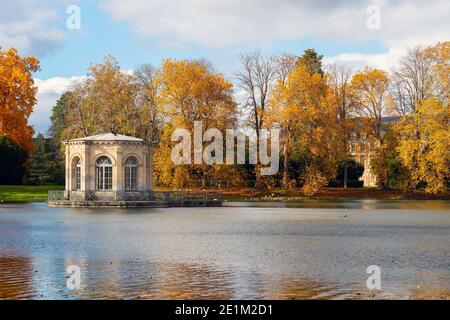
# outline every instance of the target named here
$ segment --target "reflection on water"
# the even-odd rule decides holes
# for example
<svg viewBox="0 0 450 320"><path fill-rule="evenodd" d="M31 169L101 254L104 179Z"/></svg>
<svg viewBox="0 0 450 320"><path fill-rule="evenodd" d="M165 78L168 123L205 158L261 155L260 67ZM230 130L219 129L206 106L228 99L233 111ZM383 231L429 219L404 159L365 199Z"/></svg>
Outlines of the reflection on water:
<svg viewBox="0 0 450 320"><path fill-rule="evenodd" d="M0 299L263 299L430 298L442 299L450 297L450 206L444 202L426 210L427 203L407 210L389 208L354 208L352 203L343 204L345 208L205 208L136 209L51 209L39 204L0 206ZM372 264L380 265L382 272L382 290L376 292L365 290L366 268ZM66 289L66 267L77 264L81 269L81 290Z"/></svg>
<svg viewBox="0 0 450 320"><path fill-rule="evenodd" d="M442 200L376 200L372 199L352 200L333 200L311 199L303 199L305 200L285 201L261 201L247 202L243 201L237 202L225 202L223 206L232 207L261 207L284 208L327 208L356 209L366 209L370 210L379 209L412 209L435 210L449 210L450 201Z"/></svg>
<svg viewBox="0 0 450 320"><path fill-rule="evenodd" d="M35 271L31 262L31 258L27 257L0 257L0 299L31 299L35 297L35 291L33 285Z"/></svg>
<svg viewBox="0 0 450 320"><path fill-rule="evenodd" d="M35 275L30 261L25 258L1 258L0 285L0 299L6 299L61 298L76 299L256 299L324 299L337 298L352 290L344 290L335 284L326 284L308 279L299 279L282 277L276 278L257 273L244 273L240 275L236 270L221 270L217 267L198 264L163 264L126 261L116 261L112 262L95 260L90 263L78 263L81 267L83 276L82 280L83 284L81 290L68 290L64 285L64 278L56 279L52 286L40 289L41 294L36 294L35 286L45 287L40 280L46 276L53 278L52 274L45 274L51 270L42 270L44 274L39 276ZM64 268L55 274L63 275ZM239 280L239 275L246 277Z"/></svg>
<svg viewBox="0 0 450 320"><path fill-rule="evenodd" d="M81 290L74 293L68 292L70 297L93 298L121 298L144 299L207 299L218 298L227 299L231 297L234 291L231 289L227 290L229 279L233 275L229 272L222 272L205 265L168 263L164 264L140 261L94 261L88 266L84 265L81 269L87 271L83 280L85 287Z"/></svg>

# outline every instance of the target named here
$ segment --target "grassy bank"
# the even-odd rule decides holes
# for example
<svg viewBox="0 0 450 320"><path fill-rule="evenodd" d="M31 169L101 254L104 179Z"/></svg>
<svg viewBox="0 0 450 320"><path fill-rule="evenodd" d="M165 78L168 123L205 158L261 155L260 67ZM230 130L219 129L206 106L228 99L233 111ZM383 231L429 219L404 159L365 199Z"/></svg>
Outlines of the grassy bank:
<svg viewBox="0 0 450 320"><path fill-rule="evenodd" d="M450 200L450 192L434 195L428 194L421 190L417 190L407 193L403 193L399 190L383 190L375 188L351 188L347 189L339 188L323 188L318 193L311 197L306 197L301 189L289 189L291 190L276 189L268 191L260 191L253 188L234 188L230 189L209 189L208 191L216 192L218 191L222 192L224 200L231 201L295 201L307 199L340 200L372 199L387 200ZM0 203L13 202L42 202L47 200L49 190L63 190L64 186L47 185L41 186L22 186L0 185ZM202 189L192 189L192 191L202 191Z"/></svg>
<svg viewBox="0 0 450 320"><path fill-rule="evenodd" d="M48 193L49 190L63 190L64 186L49 185L39 186L28 186L6 185L0 185L0 203L13 202L20 202L47 201Z"/></svg>

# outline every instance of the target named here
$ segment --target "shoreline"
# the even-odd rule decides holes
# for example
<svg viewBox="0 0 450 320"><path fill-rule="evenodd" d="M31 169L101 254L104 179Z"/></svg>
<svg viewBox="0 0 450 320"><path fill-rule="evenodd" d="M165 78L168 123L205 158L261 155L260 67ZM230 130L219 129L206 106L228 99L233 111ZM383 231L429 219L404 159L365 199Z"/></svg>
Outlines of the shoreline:
<svg viewBox="0 0 450 320"><path fill-rule="evenodd" d="M361 200L388 200L392 201L417 200L441 200L450 201L450 192L439 194L428 194L421 190L416 190L406 193L404 193L399 190L385 190L374 188L350 188L346 189L340 188L324 188L320 190L313 196L306 196L301 189L284 190L280 189L261 191L249 188L247 189L224 190L222 194L224 202L234 201L265 202L269 201L278 202L290 202L315 200L320 201L334 201L339 202Z"/></svg>
<svg viewBox="0 0 450 320"><path fill-rule="evenodd" d="M376 188L324 188L320 190L313 196L306 196L300 188L285 190L281 189L265 190L257 190L253 188L237 188L223 189L211 188L207 189L197 188L187 189L187 192L197 192L201 191L216 192L221 192L223 201L226 202L278 202L282 203L299 202L314 200L321 201L334 201L339 202L361 200L388 200L392 201L401 200L439 200L450 201L450 191L439 194L428 194L421 190L415 190L405 193L396 189L384 190ZM48 190L62 190L64 186L56 186L0 186L0 203L47 202L48 198L47 196ZM167 191L170 189L163 189L159 188L154 191Z"/></svg>

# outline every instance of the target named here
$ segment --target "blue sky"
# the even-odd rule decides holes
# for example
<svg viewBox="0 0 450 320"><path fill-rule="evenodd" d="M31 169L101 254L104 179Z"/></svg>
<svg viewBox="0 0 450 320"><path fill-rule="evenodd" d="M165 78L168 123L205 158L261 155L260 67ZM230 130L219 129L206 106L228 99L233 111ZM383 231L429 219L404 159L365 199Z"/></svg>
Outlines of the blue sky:
<svg viewBox="0 0 450 320"><path fill-rule="evenodd" d="M122 69L131 70L143 63L159 65L164 58L188 59L205 58L211 61L217 70L223 72L228 79L234 80L233 73L239 69L239 53L259 49L264 54L292 53L299 56L306 48L314 48L324 56L325 63L337 63L346 64L356 69L367 65L390 70L409 47L431 44L450 39L450 1L432 0L425 2L417 0L371 0L367 1L353 0L334 1L320 0L279 0L269 1L247 0L77 0L16 0L3 4L0 14L0 45L3 49L14 46L24 55L35 55L41 60L41 71L34 75L38 89L38 102L30 119L37 132L44 132L48 128L51 109L58 97L76 81L84 78L89 64L101 62L106 55L111 54L117 59ZM68 5L78 5L81 15L81 29L69 30L65 24L69 16L66 12Z"/></svg>
<svg viewBox="0 0 450 320"><path fill-rule="evenodd" d="M66 30L64 39L59 49L55 52L44 56L41 60L41 70L35 77L46 79L55 76L69 77L75 75L84 75L90 63L94 63L101 62L106 55L110 54L117 58L122 68L127 69L134 69L136 65L143 63L148 63L157 64L165 57L181 58L182 56L177 52L170 52L170 50L158 49L152 46L151 41L146 43L138 39L129 28L126 23L112 21L107 14L98 9L97 4L93 3L82 2L79 6L81 10L81 29L77 30ZM66 28L66 19L70 16L66 14L62 16L60 23L62 29ZM62 13L66 7L62 7Z"/></svg>
<svg viewBox="0 0 450 320"><path fill-rule="evenodd" d="M176 47L159 45L159 39L143 39L134 33L130 25L125 22L115 21L105 11L100 9L98 2L78 1L81 14L81 30L65 30L64 38L57 51L41 56L41 71L36 74L37 78L46 79L56 76L68 77L76 75L84 75L90 63L101 62L106 55L110 54L117 58L123 69L133 69L140 64L147 63L158 65L165 58L187 59L204 58L212 61L217 69L225 73L233 73L239 66L238 56L240 52L251 51L258 49L269 54L274 54L287 52L299 55L306 49L314 48L321 54L328 56L336 56L344 52L357 52L366 54L383 53L388 49L377 40L371 39L360 41L356 43L351 41L333 41L316 39L310 35L287 40L280 40L274 39L269 43L246 45L245 43L236 47L220 48L210 48L194 43L187 43ZM61 16L59 22L62 30L66 29L66 20L70 14L64 14L66 6L60 5Z"/></svg>

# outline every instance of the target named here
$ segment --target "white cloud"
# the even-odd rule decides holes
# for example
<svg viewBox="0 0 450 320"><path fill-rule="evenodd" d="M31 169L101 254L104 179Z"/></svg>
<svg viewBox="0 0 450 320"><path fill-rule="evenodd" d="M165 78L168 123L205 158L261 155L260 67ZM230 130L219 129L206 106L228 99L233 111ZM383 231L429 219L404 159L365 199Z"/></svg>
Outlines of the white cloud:
<svg viewBox="0 0 450 320"><path fill-rule="evenodd" d="M437 34L426 39L422 39L414 38L400 41L392 46L387 52L374 54L352 53L344 53L334 56L324 57L324 63L329 64L336 63L348 65L355 70L360 69L366 66L382 69L388 71L392 70L397 64L399 59L407 53L408 49L418 46L426 46L435 44L440 41L448 39Z"/></svg>
<svg viewBox="0 0 450 320"><path fill-rule="evenodd" d="M30 0L15 0L2 3L0 11L0 46L4 49L11 47L18 49L21 54L43 56L54 50L60 45L64 35L62 31L57 26L59 16L57 11L50 8L48 1Z"/></svg>
<svg viewBox="0 0 450 320"><path fill-rule="evenodd" d="M60 77L55 77L44 80L40 79L34 79L35 83L38 88L37 96L36 97L38 101L34 108L34 110L29 119L30 124L34 126L36 132L46 133L50 125L50 117L52 112L52 108L63 93L70 89L74 84L87 78L84 76L75 76L70 78Z"/></svg>
<svg viewBox="0 0 450 320"><path fill-rule="evenodd" d="M160 0L129 0L125 3L119 0L101 2L101 8L118 21L126 21L131 25L137 34L144 38L151 38L175 45L197 44L207 48L221 48L239 45L263 45L278 40L288 40L309 37L325 40L356 42L364 43L370 40L377 40L390 47L398 41L411 37L425 38L439 33L448 39L450 27L449 19L450 11L450 2L445 0L432 0L426 1L414 0L406 1L402 0L390 1L386 0L370 1L361 1L351 0L335 2L322 0L317 1L309 0L302 1L292 0L261 1L257 0L176 0L172 1ZM381 12L381 30L369 30L366 26L368 15L366 11L368 6L375 3L379 5Z"/></svg>
<svg viewBox="0 0 450 320"><path fill-rule="evenodd" d="M144 40L148 39L158 46L177 48L192 44L208 49L238 52L253 47L268 48L276 41L294 41L305 37L336 43L360 44L377 43L386 48L386 52L373 54L349 52L332 57L325 57L325 63L340 62L359 68L368 65L389 70L406 51L408 47L431 44L450 39L450 0L408 0L370 0L366 1L354 0L338 1L316 0L275 0L271 1L243 0L129 0L125 3L119 0L101 1L100 7L115 20L129 23L134 31ZM375 3L380 9L381 28L373 31L367 28L368 13L367 8Z"/></svg>

